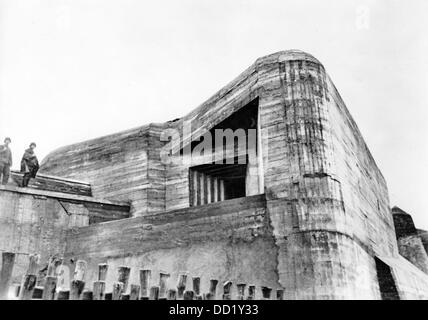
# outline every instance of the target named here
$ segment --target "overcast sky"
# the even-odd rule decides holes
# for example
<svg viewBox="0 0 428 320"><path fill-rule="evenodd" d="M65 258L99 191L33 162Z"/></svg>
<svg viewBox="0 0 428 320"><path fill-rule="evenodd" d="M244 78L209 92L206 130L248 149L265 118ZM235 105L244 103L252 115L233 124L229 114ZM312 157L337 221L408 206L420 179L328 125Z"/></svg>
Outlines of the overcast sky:
<svg viewBox="0 0 428 320"><path fill-rule="evenodd" d="M162 122L182 116L203 102L261 56L285 49L300 49L311 53L323 63L357 123L389 186L391 202L412 214L418 226L428 230L428 214L425 203L428 187L427 149L428 117L428 47L427 26L428 0L326 1L184 0L158 1L95 0L39 1L0 0L0 140L9 135L13 141L14 167L18 168L23 151L32 140L38 143L37 153L40 160L50 151L60 146L152 122Z"/></svg>

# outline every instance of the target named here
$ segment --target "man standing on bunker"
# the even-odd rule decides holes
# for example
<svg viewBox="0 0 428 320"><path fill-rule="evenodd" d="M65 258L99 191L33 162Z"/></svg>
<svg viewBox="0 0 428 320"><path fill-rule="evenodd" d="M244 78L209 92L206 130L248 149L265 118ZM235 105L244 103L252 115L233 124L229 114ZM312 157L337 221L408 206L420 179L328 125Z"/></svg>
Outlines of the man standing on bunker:
<svg viewBox="0 0 428 320"><path fill-rule="evenodd" d="M0 145L0 170L1 184L5 186L8 182L10 174L10 168L12 165L12 154L9 145L11 142L11 140L8 136L4 141L4 145Z"/></svg>
<svg viewBox="0 0 428 320"><path fill-rule="evenodd" d="M27 187L31 178L35 178L38 170L39 169L39 165L38 160L34 152L34 150L36 146L36 145L33 141L28 149L26 149L21 161L21 172L24 173L22 184L22 187Z"/></svg>

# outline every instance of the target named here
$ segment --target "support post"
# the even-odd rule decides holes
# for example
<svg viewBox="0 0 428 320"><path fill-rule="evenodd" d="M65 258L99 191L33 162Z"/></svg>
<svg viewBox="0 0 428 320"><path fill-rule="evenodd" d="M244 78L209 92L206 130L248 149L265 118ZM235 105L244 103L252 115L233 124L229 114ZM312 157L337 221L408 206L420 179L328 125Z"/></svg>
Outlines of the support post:
<svg viewBox="0 0 428 320"><path fill-rule="evenodd" d="M150 293L149 300L158 300L159 298L159 286L152 286L150 289Z"/></svg>
<svg viewBox="0 0 428 320"><path fill-rule="evenodd" d="M195 299L197 300L201 300L202 298L201 294L200 293L200 277L194 277L192 278L193 286L193 290L195 295Z"/></svg>
<svg viewBox="0 0 428 320"><path fill-rule="evenodd" d="M187 274L180 274L178 278L177 289L177 299L182 301L184 293L186 286L187 278Z"/></svg>
<svg viewBox="0 0 428 320"><path fill-rule="evenodd" d="M106 264L99 264L98 267L98 280L101 281L106 281L106 277L108 269L108 265Z"/></svg>
<svg viewBox="0 0 428 320"><path fill-rule="evenodd" d="M82 300L93 300L93 292L91 291L84 291L82 294Z"/></svg>
<svg viewBox="0 0 428 320"><path fill-rule="evenodd" d="M261 288L262 290L262 296L264 300L269 300L271 299L271 295L272 289L268 287L263 287Z"/></svg>
<svg viewBox="0 0 428 320"><path fill-rule="evenodd" d="M167 289L167 282L170 276L170 274L161 272L160 274L159 281L159 299L166 299Z"/></svg>
<svg viewBox="0 0 428 320"><path fill-rule="evenodd" d="M13 270L15 259L15 253L7 252L2 252L2 264L0 274L0 299L3 300L7 299L8 297L9 288Z"/></svg>
<svg viewBox="0 0 428 320"><path fill-rule="evenodd" d="M69 300L70 295L70 291L68 290L60 290L56 295L56 300Z"/></svg>
<svg viewBox="0 0 428 320"><path fill-rule="evenodd" d="M186 290L184 293L183 300L194 300L194 292L191 290Z"/></svg>
<svg viewBox="0 0 428 320"><path fill-rule="evenodd" d="M29 257L29 263L27 271L22 280L19 295L19 299L22 300L31 300L33 296L33 294L37 281L37 277L38 267L40 256L36 254L31 254Z"/></svg>
<svg viewBox="0 0 428 320"><path fill-rule="evenodd" d="M95 281L93 285L93 300L105 300L105 281Z"/></svg>
<svg viewBox="0 0 428 320"><path fill-rule="evenodd" d="M130 289L130 296L129 300L139 300L140 292L140 285L131 284Z"/></svg>
<svg viewBox="0 0 428 320"><path fill-rule="evenodd" d="M246 284L240 283L241 284L237 284L237 300L244 300L245 290Z"/></svg>
<svg viewBox="0 0 428 320"><path fill-rule="evenodd" d="M219 179L219 189L220 197L219 201L224 201L225 199L225 188L224 181L223 179Z"/></svg>
<svg viewBox="0 0 428 320"><path fill-rule="evenodd" d="M151 270L147 269L141 269L139 274L140 278L141 296L141 298L145 300L148 299L149 295L149 290L151 275Z"/></svg>
<svg viewBox="0 0 428 320"><path fill-rule="evenodd" d="M118 268L118 282L122 282L123 284L123 293L125 293L127 291L129 278L130 274L130 268L125 266L122 266Z"/></svg>
<svg viewBox="0 0 428 320"><path fill-rule="evenodd" d="M112 296L112 300L121 300L121 297L124 290L124 283L120 282L115 282L113 285Z"/></svg>
<svg viewBox="0 0 428 320"><path fill-rule="evenodd" d="M56 291L57 281L57 277L55 276L47 276L45 279L44 290L43 288L42 299L45 300L54 300Z"/></svg>
<svg viewBox="0 0 428 320"><path fill-rule="evenodd" d="M32 299L34 299L41 300L43 295L44 288L40 286L35 286L34 290L33 291Z"/></svg>
<svg viewBox="0 0 428 320"><path fill-rule="evenodd" d="M82 292L83 292L85 285L84 278L86 270L87 265L86 261L80 260L78 260L76 264L74 274L74 278L71 282L70 287L70 300L80 300Z"/></svg>
<svg viewBox="0 0 428 320"><path fill-rule="evenodd" d="M19 298L21 300L30 300L32 299L37 280L37 276L33 274L29 274L24 276L24 279L20 289Z"/></svg>
<svg viewBox="0 0 428 320"><path fill-rule="evenodd" d="M56 277L58 276L57 272L57 268L62 264L63 260L64 259L54 256L50 257L49 259L47 272L47 276Z"/></svg>
<svg viewBox="0 0 428 320"><path fill-rule="evenodd" d="M108 269L108 265L106 264L99 264L98 267L98 281L93 282L93 289L92 296L93 300L105 300L105 288L106 284L105 282Z"/></svg>
<svg viewBox="0 0 428 320"><path fill-rule="evenodd" d="M255 287L254 285L250 285L248 289L248 293L247 300L254 300L255 298Z"/></svg>
<svg viewBox="0 0 428 320"><path fill-rule="evenodd" d="M207 175L206 176L206 192L207 196L206 203L208 204L212 202L212 187L211 189L212 184L212 180L211 176Z"/></svg>
<svg viewBox="0 0 428 320"><path fill-rule="evenodd" d="M204 300L215 300L216 298L216 292L217 288L218 280L214 279L212 279L211 278L210 283L209 293L208 293L204 295Z"/></svg>
<svg viewBox="0 0 428 320"><path fill-rule="evenodd" d="M217 177L213 177L213 197L212 202L216 202L219 201L219 192L218 183L218 179Z"/></svg>
<svg viewBox="0 0 428 320"><path fill-rule="evenodd" d="M206 196L205 187L205 175L204 173L200 173L200 184L199 182L200 188L200 204L202 205L206 204L206 199L205 194Z"/></svg>
<svg viewBox="0 0 428 320"><path fill-rule="evenodd" d="M230 281L228 281L224 283L223 288L223 300L231 300L231 294L232 282Z"/></svg>
<svg viewBox="0 0 428 320"><path fill-rule="evenodd" d="M167 296L167 300L176 300L177 298L177 291L174 289L169 289L168 292Z"/></svg>

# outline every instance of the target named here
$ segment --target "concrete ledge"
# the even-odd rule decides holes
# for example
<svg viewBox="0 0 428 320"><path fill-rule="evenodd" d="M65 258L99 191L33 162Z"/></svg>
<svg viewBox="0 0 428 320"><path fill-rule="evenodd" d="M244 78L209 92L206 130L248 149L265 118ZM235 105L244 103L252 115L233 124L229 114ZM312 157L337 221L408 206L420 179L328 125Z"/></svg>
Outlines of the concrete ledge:
<svg viewBox="0 0 428 320"><path fill-rule="evenodd" d="M29 187L25 188L7 185L6 186L0 185L0 192L9 192L46 197L75 202L87 203L123 207L123 211L130 211L130 204L127 202L115 201L111 201L103 199L98 199L91 197L79 195L57 192L45 190L41 190L35 189Z"/></svg>
<svg viewBox="0 0 428 320"><path fill-rule="evenodd" d="M69 179L65 179L57 177L41 174L37 174L36 178L30 180L29 187L35 189L57 192L80 195L87 196L92 196L91 185L88 183ZM18 186L22 185L23 173L16 171L11 171L11 180L9 184L10 185Z"/></svg>

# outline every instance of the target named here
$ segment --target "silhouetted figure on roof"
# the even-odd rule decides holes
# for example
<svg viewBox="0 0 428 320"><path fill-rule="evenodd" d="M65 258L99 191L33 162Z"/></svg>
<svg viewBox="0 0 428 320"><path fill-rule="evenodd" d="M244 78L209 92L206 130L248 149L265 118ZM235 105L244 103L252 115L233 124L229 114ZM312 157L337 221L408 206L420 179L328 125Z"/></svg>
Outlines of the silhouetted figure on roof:
<svg viewBox="0 0 428 320"><path fill-rule="evenodd" d="M22 184L22 187L27 187L31 178L35 178L38 170L39 169L39 165L38 160L34 152L36 145L35 143L31 143L29 148L27 149L26 149L21 161L21 172L24 173Z"/></svg>
<svg viewBox="0 0 428 320"><path fill-rule="evenodd" d="M10 168L12 165L12 154L9 145L11 142L11 140L8 136L4 141L4 145L0 145L0 170L1 184L5 186L8 182L10 174Z"/></svg>

